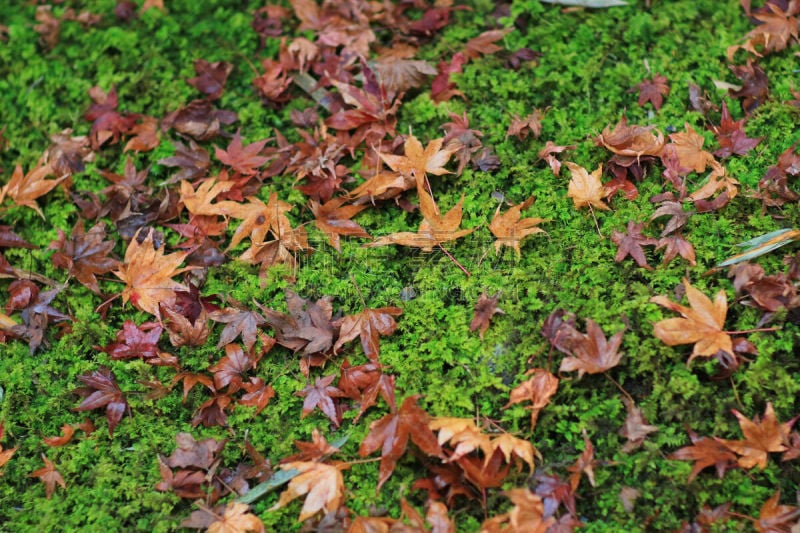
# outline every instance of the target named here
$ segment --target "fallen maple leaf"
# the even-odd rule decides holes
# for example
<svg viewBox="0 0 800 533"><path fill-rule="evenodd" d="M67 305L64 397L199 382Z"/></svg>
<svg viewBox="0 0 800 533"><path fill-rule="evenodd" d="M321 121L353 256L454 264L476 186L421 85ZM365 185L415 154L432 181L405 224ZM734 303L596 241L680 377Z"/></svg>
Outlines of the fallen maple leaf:
<svg viewBox="0 0 800 533"><path fill-rule="evenodd" d="M639 91L638 106L643 107L649 101L658 112L663 104L663 97L668 95L670 91L667 78L660 74L656 74L651 81L649 78L644 80L627 92Z"/></svg>
<svg viewBox="0 0 800 533"><path fill-rule="evenodd" d="M535 427L539 412L550 403L550 400L557 390L559 381L552 373L544 369L537 368L526 371L526 375L532 375L532 377L525 381L510 392L508 403L503 407L504 409L514 404L528 401L532 404L524 407L531 410L531 432Z"/></svg>
<svg viewBox="0 0 800 533"><path fill-rule="evenodd" d="M507 246L513 248L516 252L518 257L521 257L520 243L523 238L536 233L544 233L543 229L536 227L540 224L549 220L532 217L521 219L521 211L527 209L533 202L535 198L531 197L527 200L519 204L513 206L501 215L500 210L502 204L498 206L493 218L490 223L489 228L492 233L497 239L493 245L497 254L502 246Z"/></svg>
<svg viewBox="0 0 800 533"><path fill-rule="evenodd" d="M252 175L258 172L257 168L269 161L269 157L258 155L263 149L269 139L259 141L243 146L240 133L238 129L227 149L223 150L215 145L215 155L222 163L230 167L238 173L246 175Z"/></svg>
<svg viewBox="0 0 800 533"><path fill-rule="evenodd" d="M572 177L568 187L568 197L572 198L576 209L587 206L605 210L611 209L602 201L608 194L607 190L602 184L600 180L602 173L602 164L590 174L586 169L572 162L565 162L565 164L571 172Z"/></svg>
<svg viewBox="0 0 800 533"><path fill-rule="evenodd" d="M687 298L690 304L688 308L674 302L663 296L652 297L649 301L681 314L684 318L673 318L660 321L654 325L654 335L670 346L696 343L687 365L697 356L712 357L720 350L729 354L733 355L733 346L731 336L723 330L727 309L727 298L724 290L720 290L715 297L714 302L691 285L685 277L683 281Z"/></svg>
<svg viewBox="0 0 800 533"><path fill-rule="evenodd" d="M623 427L619 430L619 434L628 440L622 449L622 453L629 453L638 448L643 444L646 437L651 433L658 431L658 427L647 424L640 408L632 401L624 397L622 398L627 410L627 415Z"/></svg>
<svg viewBox="0 0 800 533"><path fill-rule="evenodd" d="M599 325L591 319L586 320L587 333L578 340L572 344L573 356L564 358L560 364L559 372L566 372L577 370L579 378L585 373L593 374L605 372L618 364L623 354L618 352L624 333L624 329L607 340Z"/></svg>
<svg viewBox="0 0 800 533"><path fill-rule="evenodd" d="M136 308L159 317L159 303L163 303L169 307L174 307L176 296L174 291L179 290L189 291L186 286L171 279L171 278L194 267L177 268L190 252L178 252L167 255L164 254L164 246L156 248L154 244L154 230L150 229L143 241L139 242L140 229L129 243L123 263L114 274L127 284L122 292L123 304L130 300Z"/></svg>
<svg viewBox="0 0 800 533"><path fill-rule="evenodd" d="M46 466L32 473L31 473L29 477L37 477L45 484L46 498L50 500L55 490L57 484L64 489L66 489L66 485L62 476L51 461L42 453L42 458Z"/></svg>
<svg viewBox="0 0 800 533"><path fill-rule="evenodd" d="M306 417L310 413L317 407L331 420L336 427L339 427L341 423L341 413L333 399L344 397L344 393L338 388L331 385L336 376L330 375L323 378L317 378L313 385L310 384L302 390L295 393L298 396L304 397L303 409L301 419Z"/></svg>
<svg viewBox="0 0 800 533"><path fill-rule="evenodd" d="M48 446L55 447L62 446L68 443L72 438L74 434L75 428L69 424L63 424L61 430L63 434L60 436L43 438L43 442Z"/></svg>
<svg viewBox="0 0 800 533"><path fill-rule="evenodd" d="M397 412L393 412L370 424L368 434L362 442L358 452L363 458L381 448L381 458L379 470L379 480L376 490L378 491L393 473L396 463L405 453L409 438L426 454L436 457L442 457L442 452L435 436L429 427L429 415L415 403L421 396L415 395L406 398Z"/></svg>
<svg viewBox="0 0 800 533"><path fill-rule="evenodd" d="M643 156L660 156L664 146L664 138L662 133L656 129L653 135L654 126L642 126L634 125L630 127L627 123L627 119L624 115L621 120L615 126L613 131L609 131L609 127L605 128L601 134L594 140L597 145L602 145L612 152L618 155L639 158Z"/></svg>
<svg viewBox="0 0 800 533"><path fill-rule="evenodd" d="M401 156L383 153L379 154L385 163L394 171L411 177L417 184L418 188L422 187L427 174L441 175L450 172L443 167L456 150L446 147L442 148L444 138L440 138L430 141L423 151L422 143L412 134L408 134L404 146L405 155Z"/></svg>
<svg viewBox="0 0 800 533"><path fill-rule="evenodd" d="M134 134L134 137L129 140L126 144L123 151L132 150L136 152L146 152L155 149L160 143L158 128L159 124L156 118L145 116L140 117L141 122L130 129L130 133Z"/></svg>
<svg viewBox="0 0 800 533"><path fill-rule="evenodd" d="M789 505L779 505L780 493L779 489L775 494L764 503L760 510L758 520L753 524L759 533L773 533L796 532L800 517L800 507Z"/></svg>
<svg viewBox="0 0 800 533"><path fill-rule="evenodd" d="M303 495L307 495L297 521L301 522L313 516L318 512L323 510L327 512L335 511L341 506L344 499L344 484L341 471L349 466L344 463L332 465L315 462L304 462L298 461L279 465L281 469L286 471L291 470L297 471L297 475L291 479L286 490L281 494L278 501L270 510L276 510L282 508L288 503Z"/></svg>
<svg viewBox="0 0 800 533"><path fill-rule="evenodd" d="M48 175L52 175L53 171L51 165L40 162L28 174L24 174L21 166L17 165L8 183L0 189L0 204L8 196L16 205L29 207L33 209L44 219L44 215L35 200L46 194L70 175L65 173L59 178L51 180L45 179Z"/></svg>
<svg viewBox="0 0 800 533"><path fill-rule="evenodd" d="M370 243L365 244L366 247L374 247L395 244L405 246L418 247L425 251L432 251L433 247L449 241L457 239L473 232L477 228L458 229L461 223L464 197L448 212L444 216L440 215L438 208L428 193L419 189L421 210L424 218L417 233L401 232L391 234L381 237Z"/></svg>
<svg viewBox="0 0 800 533"><path fill-rule="evenodd" d="M267 384L260 377L251 377L249 383L243 383L242 386L246 392L240 399L238 403L241 405L257 407L255 413L257 415L268 405L270 400L275 396L275 390L271 385Z"/></svg>
<svg viewBox="0 0 800 533"><path fill-rule="evenodd" d="M629 220L627 226L627 233L615 231L612 234L611 239L618 247L618 251L615 257L615 262L622 262L629 254L638 266L650 270L652 270L646 259L642 246L656 246L660 242L654 238L642 236L642 232L644 225L643 223L635 224L633 220Z"/></svg>
<svg viewBox="0 0 800 533"><path fill-rule="evenodd" d="M768 401L764 415L759 421L758 417L751 421L734 408L733 413L737 418L745 440L737 441L718 439L717 440L739 456L737 462L740 467L747 469L757 466L762 469L767 466L768 452L783 452L788 449L784 444L795 420L782 424L778 423L772 404Z"/></svg>
<svg viewBox="0 0 800 533"><path fill-rule="evenodd" d="M101 294L96 276L110 272L119 266L119 261L109 255L116 243L112 240L104 240L106 236L105 224L100 222L85 232L83 219L79 219L68 239L64 232L59 229L59 238L51 243L48 248L58 250L51 258L54 266L65 269L81 283L95 293Z"/></svg>
<svg viewBox="0 0 800 533"><path fill-rule="evenodd" d="M358 224L350 219L368 206L364 204L344 206L342 205L349 199L346 197L333 198L323 205L311 199L310 206L315 218L315 225L327 235L330 243L337 251L341 251L340 244L340 235L348 236L370 238L369 234Z"/></svg>
<svg viewBox="0 0 800 533"><path fill-rule="evenodd" d="M705 140L702 135L698 134L688 123L685 123L685 132L674 133L669 136L676 153L680 166L694 170L696 172L703 172L708 165L713 165L717 162L712 154L702 149Z"/></svg>
<svg viewBox="0 0 800 533"><path fill-rule="evenodd" d="M212 523L208 526L207 533L246 533L250 532L261 533L265 533L265 528L263 522L255 515L249 512L249 506L245 504L234 501L228 503L223 515L216 521Z"/></svg>
<svg viewBox="0 0 800 533"><path fill-rule="evenodd" d="M473 318L470 323L469 330L471 331L479 330L480 339L483 339L484 333L488 329L491 318L496 314L504 314L503 310L497 307L497 304L500 294L499 292L493 296L489 296L484 292L479 298L475 305Z"/></svg>
<svg viewBox="0 0 800 533"><path fill-rule="evenodd" d="M103 367L89 374L78 376L78 379L87 386L74 391L85 397L82 403L73 410L81 411L105 408L108 423L109 435L113 438L113 430L120 422L124 414L129 408L126 397L117 384L114 374L108 368Z"/></svg>
<svg viewBox="0 0 800 533"><path fill-rule="evenodd" d="M670 454L669 459L691 461L695 461L691 472L687 481L688 484L694 479L699 472L708 467L714 466L720 479L724 476L726 470L736 465L736 455L724 444L714 439L706 437L699 437L693 430L688 430L692 445L681 448Z"/></svg>
<svg viewBox="0 0 800 533"><path fill-rule="evenodd" d="M395 307L385 307L376 309L366 309L355 315L347 315L333 324L340 329L338 339L333 348L336 353L343 344L359 337L365 355L372 361L377 361L380 353L379 337L391 335L396 329L397 325L393 317L402 314L402 309Z"/></svg>
<svg viewBox="0 0 800 533"><path fill-rule="evenodd" d="M2 445L0 445L0 467L6 464L11 458L17 450L17 447L8 449L3 449ZM0 423L0 440L2 440L4 433L4 424ZM0 471L0 477L2 474Z"/></svg>

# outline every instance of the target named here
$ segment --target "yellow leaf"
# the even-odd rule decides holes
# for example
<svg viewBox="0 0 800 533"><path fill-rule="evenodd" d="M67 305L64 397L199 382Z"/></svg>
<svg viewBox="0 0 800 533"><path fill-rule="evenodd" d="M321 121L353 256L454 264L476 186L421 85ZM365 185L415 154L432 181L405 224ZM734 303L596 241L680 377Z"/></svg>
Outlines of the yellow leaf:
<svg viewBox="0 0 800 533"><path fill-rule="evenodd" d="M604 210L611 209L602 201L608 194L607 189L603 186L600 180L602 173L602 164L590 175L586 169L572 162L564 162L571 172L572 178L568 187L568 197L572 198L576 208L591 206Z"/></svg>

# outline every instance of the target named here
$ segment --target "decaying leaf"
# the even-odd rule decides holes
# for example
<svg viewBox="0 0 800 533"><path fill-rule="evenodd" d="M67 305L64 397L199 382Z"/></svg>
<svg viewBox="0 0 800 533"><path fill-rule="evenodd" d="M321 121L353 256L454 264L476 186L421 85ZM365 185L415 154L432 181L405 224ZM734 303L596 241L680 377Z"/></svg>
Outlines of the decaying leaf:
<svg viewBox="0 0 800 533"><path fill-rule="evenodd" d="M305 500L298 519L301 522L313 516L320 511L332 512L338 509L343 503L345 489L341 471L349 466L345 464L332 465L315 462L304 462L298 461L279 465L282 470L295 470L299 473L290 480L288 487L280 496L279 501L269 510L275 510L283 507L288 503L301 496L306 495Z"/></svg>
<svg viewBox="0 0 800 533"><path fill-rule="evenodd" d="M45 490L47 499L51 498L57 485L61 486L64 489L66 489L66 484L62 476L51 461L42 453L42 458L46 466L31 473L29 477L38 477L45 485Z"/></svg>
<svg viewBox="0 0 800 533"><path fill-rule="evenodd" d="M500 294L499 292L493 296L489 296L484 292L479 298L475 305L474 315L469 327L470 331L479 330L480 339L483 339L484 333L488 329L491 318L496 314L504 314L503 310L497 307L497 304Z"/></svg>

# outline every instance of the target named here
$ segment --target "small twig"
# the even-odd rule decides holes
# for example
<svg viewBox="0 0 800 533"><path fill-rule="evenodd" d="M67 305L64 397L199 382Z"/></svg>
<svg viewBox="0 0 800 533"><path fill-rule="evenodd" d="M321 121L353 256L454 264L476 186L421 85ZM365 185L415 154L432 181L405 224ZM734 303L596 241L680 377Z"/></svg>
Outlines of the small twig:
<svg viewBox="0 0 800 533"><path fill-rule="evenodd" d="M441 243L437 243L439 247L457 267L463 271L467 277L471 277L471 273L451 254L443 247Z"/></svg>
<svg viewBox="0 0 800 533"><path fill-rule="evenodd" d="M635 402L631 395L613 378L607 372L603 372L604 376L616 386L620 391L631 403L635 404Z"/></svg>
<svg viewBox="0 0 800 533"><path fill-rule="evenodd" d="M729 378L735 399L741 410L744 411L745 409L744 405L742 403L737 390L736 385L732 378L732 376L729 376Z"/></svg>
<svg viewBox="0 0 800 533"><path fill-rule="evenodd" d="M367 309L367 305L365 301L364 297L357 282L353 273L352 272L350 273L351 279L360 298L364 309Z"/></svg>

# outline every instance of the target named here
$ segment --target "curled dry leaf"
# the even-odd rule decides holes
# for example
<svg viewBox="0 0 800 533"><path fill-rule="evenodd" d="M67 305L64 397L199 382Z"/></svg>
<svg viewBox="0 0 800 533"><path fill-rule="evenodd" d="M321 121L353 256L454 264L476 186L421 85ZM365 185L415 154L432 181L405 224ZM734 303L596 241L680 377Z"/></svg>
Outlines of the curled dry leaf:
<svg viewBox="0 0 800 533"><path fill-rule="evenodd" d="M29 477L38 477L45 485L45 490L47 499L51 498L57 485L61 486L64 489L66 489L66 485L62 476L51 461L42 453L42 458L46 466L33 472L32 472Z"/></svg>

